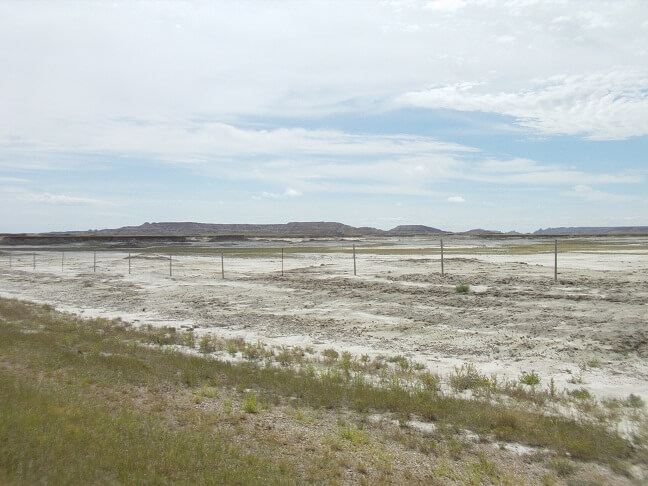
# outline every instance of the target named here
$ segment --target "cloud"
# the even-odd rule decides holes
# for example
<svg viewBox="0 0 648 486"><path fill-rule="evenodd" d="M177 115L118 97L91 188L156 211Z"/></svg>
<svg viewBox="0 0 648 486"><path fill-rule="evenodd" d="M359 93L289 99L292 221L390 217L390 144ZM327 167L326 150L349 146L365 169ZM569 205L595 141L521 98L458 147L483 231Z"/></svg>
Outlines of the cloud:
<svg viewBox="0 0 648 486"><path fill-rule="evenodd" d="M28 193L21 196L20 199L29 202L42 203L56 205L83 206L111 206L113 203L103 200L98 199L65 195L45 193Z"/></svg>
<svg viewBox="0 0 648 486"><path fill-rule="evenodd" d="M289 188L284 192L284 196L287 197L297 197L302 195L302 193L294 189L290 188Z"/></svg>
<svg viewBox="0 0 648 486"><path fill-rule="evenodd" d="M572 190L566 193L567 195L583 199L587 201L596 202L624 202L638 199L638 198L631 196L620 195L597 190L585 185L575 185Z"/></svg>
<svg viewBox="0 0 648 486"><path fill-rule="evenodd" d="M469 111L491 112L515 117L519 124L549 135L581 135L593 140L610 140L623 139L635 136L648 135L648 71L628 69L609 72L567 76L557 76L538 82L531 88L516 92L489 92L477 83L465 82L437 87L428 90L406 93L397 100L405 105L431 108L442 108Z"/></svg>
<svg viewBox="0 0 648 486"><path fill-rule="evenodd" d="M459 196L452 196L447 198L447 201L453 203L464 203L465 201L465 199L463 197Z"/></svg>
<svg viewBox="0 0 648 486"><path fill-rule="evenodd" d="M617 173L590 173L556 164L541 164L529 159L518 158L506 160L489 159L476 163L473 168L465 177L470 180L483 182L511 184L560 185L585 184L636 184L644 182L644 176L640 173L627 173L623 172Z"/></svg>
<svg viewBox="0 0 648 486"><path fill-rule="evenodd" d="M647 12L646 2L607 0L587 3L544 0L347 2L236 2L235 7L228 2L61 2L4 2L0 2L0 44L15 47L0 51L0 65L13 75L0 77L0 105L6 109L0 132L18 138L24 134L42 134L62 123L81 128L90 121L100 128L111 119L162 119L177 122L193 115L234 122L250 116L317 116L354 111L362 114L390 108L390 101L402 93L428 93L426 103L437 94L454 94L453 88L465 83L484 83L489 89L470 93L475 103L464 103L509 114L545 133L580 133L595 137L632 137L634 117L642 108L635 107L627 128L610 132L611 123L602 128L593 124L578 132L577 123L561 124L549 116L562 108L528 107L536 94L558 103L562 96L549 86L536 86L535 79L551 84L555 76L567 77L563 84L577 87L581 78L586 86L593 75L610 71L620 79L594 80L604 90L611 82L613 93L636 84L626 66L645 66L648 32L644 25ZM601 92L585 87L579 94L584 104L592 103ZM573 109L567 99L562 109Z"/></svg>
<svg viewBox="0 0 648 486"><path fill-rule="evenodd" d="M301 192L292 188L287 188L283 193L263 192L259 195L252 196L256 200L263 199L278 199L293 198L298 197L303 195Z"/></svg>

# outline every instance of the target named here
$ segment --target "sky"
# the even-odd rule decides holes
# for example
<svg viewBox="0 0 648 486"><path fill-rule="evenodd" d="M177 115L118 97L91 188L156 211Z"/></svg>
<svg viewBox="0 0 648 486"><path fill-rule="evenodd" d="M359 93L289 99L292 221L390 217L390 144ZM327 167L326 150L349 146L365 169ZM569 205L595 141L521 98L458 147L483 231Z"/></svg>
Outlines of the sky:
<svg viewBox="0 0 648 486"><path fill-rule="evenodd" d="M254 1L118 1L0 0L0 232L36 232L98 229L165 221L191 221L211 223L284 223L292 221L332 221L384 229L406 224L422 224L450 231L483 229L526 232L548 227L648 225L648 0L607 0Z"/></svg>

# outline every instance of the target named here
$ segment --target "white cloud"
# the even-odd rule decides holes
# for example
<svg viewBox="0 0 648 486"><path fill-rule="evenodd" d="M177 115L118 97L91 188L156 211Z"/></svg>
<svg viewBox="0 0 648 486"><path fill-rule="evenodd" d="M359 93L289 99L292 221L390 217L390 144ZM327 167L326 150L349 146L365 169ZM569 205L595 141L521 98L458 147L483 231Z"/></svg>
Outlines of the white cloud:
<svg viewBox="0 0 648 486"><path fill-rule="evenodd" d="M84 206L110 206L114 204L104 200L90 198L73 196L57 194L43 193L28 193L20 196L20 199L24 201L57 205Z"/></svg>
<svg viewBox="0 0 648 486"><path fill-rule="evenodd" d="M532 128L544 134L583 135L590 139L605 140L623 139L633 136L648 135L648 70L618 69L610 72L567 76L556 76L543 81L535 82L532 87L519 92L489 92L485 86L465 82L404 94L397 100L405 105L473 111L491 112L515 117L520 125Z"/></svg>
<svg viewBox="0 0 648 486"><path fill-rule="evenodd" d="M555 164L541 164L529 159L496 160L491 159L475 164L473 169L464 176L468 179L483 182L515 184L558 185L589 184L638 184L644 181L644 175L636 172L630 173L601 173L587 172Z"/></svg>
<svg viewBox="0 0 648 486"><path fill-rule="evenodd" d="M289 188L284 192L284 196L287 197L297 197L302 195L302 193L301 192L291 188Z"/></svg>
<svg viewBox="0 0 648 486"><path fill-rule="evenodd" d="M638 199L635 197L615 194L594 189L585 185L575 185L572 190L566 193L567 195L594 202L621 202L634 200Z"/></svg>
<svg viewBox="0 0 648 486"><path fill-rule="evenodd" d="M465 199L463 197L459 196L452 196L447 198L447 201L453 203L464 203L465 201Z"/></svg>
<svg viewBox="0 0 648 486"><path fill-rule="evenodd" d="M358 2L111 2L74 2L62 1L0 2L0 44L13 46L0 51L0 67L12 76L0 76L0 105L6 115L0 117L0 137L35 137L63 124L83 130L90 124L99 133L111 119L126 117L148 120L165 120L179 128L188 117L199 116L232 122L247 116L310 116L353 111L365 113L390 108L390 101L402 93L425 94L424 99L405 98L422 106L448 106L437 98L448 93L461 109L485 109L510 114L528 126L545 133L581 134L598 138L621 138L645 132L645 108L637 91L646 87L626 66L646 66L648 2L641 0L602 0L586 4L553 0ZM483 90L462 91L458 87L476 81L485 85ZM613 121L606 123L599 115L611 107ZM467 102L457 98L457 93L467 95ZM608 78L597 73L612 72ZM84 142L81 134L73 141Z"/></svg>
<svg viewBox="0 0 648 486"><path fill-rule="evenodd" d="M298 197L303 195L301 192L292 188L287 188L283 193L263 192L259 195L254 195L252 198L256 200L263 199L276 199L293 198Z"/></svg>

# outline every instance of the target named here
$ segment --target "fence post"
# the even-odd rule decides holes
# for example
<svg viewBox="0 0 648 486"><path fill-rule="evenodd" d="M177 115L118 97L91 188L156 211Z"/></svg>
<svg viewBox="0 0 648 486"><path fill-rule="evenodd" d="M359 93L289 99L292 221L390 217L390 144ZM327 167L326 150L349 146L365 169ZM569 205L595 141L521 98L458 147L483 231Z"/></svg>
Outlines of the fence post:
<svg viewBox="0 0 648 486"><path fill-rule="evenodd" d="M353 260L354 276L358 275L357 274L356 269L356 255L355 244L353 244Z"/></svg>
<svg viewBox="0 0 648 486"><path fill-rule="evenodd" d="M169 275L172 276L172 256L170 253L169 258Z"/></svg>
<svg viewBox="0 0 648 486"><path fill-rule="evenodd" d="M96 273L96 251L94 251L93 260L93 272Z"/></svg>
<svg viewBox="0 0 648 486"><path fill-rule="evenodd" d="M221 271L222 279L225 279L224 270L224 255L225 254L221 253Z"/></svg>
<svg viewBox="0 0 648 486"><path fill-rule="evenodd" d="M557 239L555 240L554 241L554 282L558 282L558 243Z"/></svg>
<svg viewBox="0 0 648 486"><path fill-rule="evenodd" d="M64 251L62 251L61 268L62 273L64 270L64 253L65 255Z"/></svg>
<svg viewBox="0 0 648 486"><path fill-rule="evenodd" d="M131 254L129 251L128 258L128 270L129 276L131 273Z"/></svg>
<svg viewBox="0 0 648 486"><path fill-rule="evenodd" d="M281 251L281 272L282 278L284 275L284 248L282 248Z"/></svg>
<svg viewBox="0 0 648 486"><path fill-rule="evenodd" d="M36 266L36 255L34 251L33 256L33 270L35 270Z"/></svg>
<svg viewBox="0 0 648 486"><path fill-rule="evenodd" d="M440 246L441 262L441 272L442 278L445 274L444 273L444 250L443 241L441 238L440 242Z"/></svg>

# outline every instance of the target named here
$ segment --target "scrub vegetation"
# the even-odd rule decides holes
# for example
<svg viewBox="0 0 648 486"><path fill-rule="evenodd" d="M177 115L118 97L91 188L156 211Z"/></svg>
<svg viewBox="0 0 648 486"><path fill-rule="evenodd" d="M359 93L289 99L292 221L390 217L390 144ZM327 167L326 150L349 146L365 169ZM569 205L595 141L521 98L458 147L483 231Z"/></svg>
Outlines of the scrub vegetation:
<svg viewBox="0 0 648 486"><path fill-rule="evenodd" d="M531 373L518 380L507 381L482 374L468 362L444 378L401 356L354 357L351 353L327 349L322 353L297 347L272 348L238 338L227 339L164 328L135 328L119 320L85 320L55 311L51 307L0 298L0 484L264 484L337 483L541 484L595 473L583 463L597 464L596 477L582 476L582 481L621 481L646 468L648 435L643 401L638 397L599 403L584 390L557 392L552 381ZM507 444L522 444L538 451L533 462L506 452ZM617 423L631 419L636 426L632 435L617 433ZM562 415L560 409L578 410L578 414Z"/></svg>

